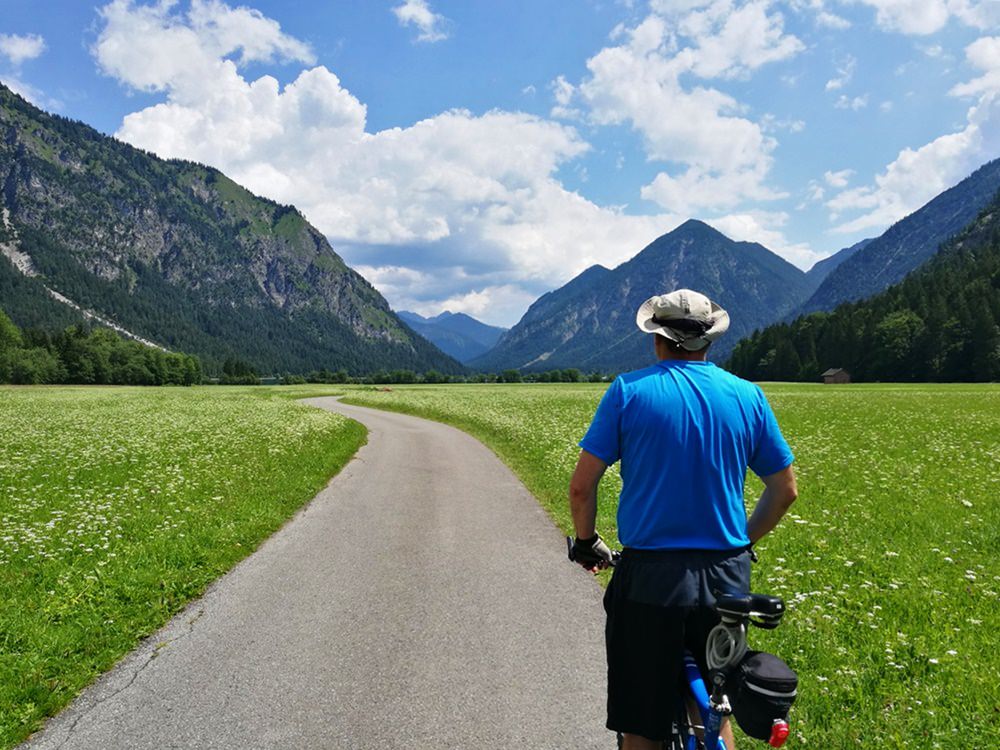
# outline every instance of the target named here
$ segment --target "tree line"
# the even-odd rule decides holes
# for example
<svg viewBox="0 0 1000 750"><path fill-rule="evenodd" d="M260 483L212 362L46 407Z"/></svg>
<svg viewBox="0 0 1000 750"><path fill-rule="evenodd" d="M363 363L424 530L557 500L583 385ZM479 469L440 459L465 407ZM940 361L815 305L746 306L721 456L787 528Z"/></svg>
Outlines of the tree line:
<svg viewBox="0 0 1000 750"><path fill-rule="evenodd" d="M54 334L34 327L21 331L4 312L0 310L0 383L27 384L182 385L201 383L202 375L200 360L192 355L164 351L122 338L110 329L73 325Z"/></svg>
<svg viewBox="0 0 1000 750"><path fill-rule="evenodd" d="M832 313L816 313L758 331L738 344L726 366L737 375L753 380L816 381L827 368L846 368L854 381L985 382L1000 380L1000 200L986 210L924 266L884 292L866 300L838 307Z"/></svg>
<svg viewBox="0 0 1000 750"><path fill-rule="evenodd" d="M541 372L523 373L512 368L498 373L476 373L465 375L447 374L432 370L421 373L409 369L381 370L365 375L352 376L346 369L331 371L326 369L313 371L304 376L287 374L277 378L283 384L298 384L305 383L390 385L395 384L489 383L604 382L610 380L609 376L598 372L584 373L574 368ZM220 383L250 382L236 380L240 377L258 379L256 371L249 377L246 364L235 360L227 360Z"/></svg>

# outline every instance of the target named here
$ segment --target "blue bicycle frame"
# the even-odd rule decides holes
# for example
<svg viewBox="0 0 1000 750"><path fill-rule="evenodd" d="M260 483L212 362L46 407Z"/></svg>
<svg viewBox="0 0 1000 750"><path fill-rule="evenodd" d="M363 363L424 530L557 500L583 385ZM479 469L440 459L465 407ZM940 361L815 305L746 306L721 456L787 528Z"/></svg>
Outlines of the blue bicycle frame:
<svg viewBox="0 0 1000 750"><path fill-rule="evenodd" d="M727 750L725 743L720 737L722 714L712 708L708 691L695 659L690 653L686 653L684 659L684 673L691 694L699 708L704 728L704 746L713 750ZM697 737L689 735L686 741L686 750L695 750L697 746Z"/></svg>

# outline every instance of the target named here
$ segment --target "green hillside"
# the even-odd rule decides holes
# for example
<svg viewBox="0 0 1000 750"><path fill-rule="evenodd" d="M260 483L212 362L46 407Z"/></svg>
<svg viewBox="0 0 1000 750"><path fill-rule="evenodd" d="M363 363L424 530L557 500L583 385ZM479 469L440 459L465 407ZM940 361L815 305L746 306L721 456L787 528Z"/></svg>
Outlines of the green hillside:
<svg viewBox="0 0 1000 750"><path fill-rule="evenodd" d="M81 319L78 312L53 298L52 291L132 332L165 347L198 355L210 371L230 356L246 360L262 372L348 369L353 374L400 367L456 373L463 367L402 324L379 293L336 254L325 239L295 208L259 198L216 170L190 162L164 160L103 135L85 125L42 112L0 84L0 233L0 306L18 325L57 328Z"/></svg>
<svg viewBox="0 0 1000 750"><path fill-rule="evenodd" d="M754 380L816 381L827 368L845 368L857 381L996 381L1000 376L1000 195L981 214L930 261L894 287L863 302L843 305L831 313L813 313L788 324L775 325L757 332L738 345L726 366L736 374Z"/></svg>

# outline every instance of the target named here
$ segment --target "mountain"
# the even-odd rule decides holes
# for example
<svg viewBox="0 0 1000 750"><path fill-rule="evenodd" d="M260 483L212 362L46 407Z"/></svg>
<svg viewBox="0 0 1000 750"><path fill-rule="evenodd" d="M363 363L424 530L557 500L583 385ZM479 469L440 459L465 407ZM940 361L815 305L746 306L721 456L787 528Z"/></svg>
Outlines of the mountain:
<svg viewBox="0 0 1000 750"><path fill-rule="evenodd" d="M988 163L958 184L936 197L921 208L895 224L879 237L870 242L830 272L807 301L796 311L796 315L821 310L831 310L841 303L870 297L902 279L910 272L928 260L939 248L944 241L952 237L970 223L993 198L1000 188L1000 159Z"/></svg>
<svg viewBox="0 0 1000 750"><path fill-rule="evenodd" d="M511 368L532 371L569 368L615 372L646 366L653 360L652 343L635 326L635 313L640 304L650 296L685 287L703 292L730 312L731 330L713 346L712 357L718 359L726 355L740 338L778 319L804 300L809 290L806 274L756 243L735 242L701 221L691 220L653 242L632 259L612 270L594 265L562 287L539 298L512 329L502 336L494 350L468 364L475 369L494 371Z"/></svg>
<svg viewBox="0 0 1000 750"><path fill-rule="evenodd" d="M406 311L401 311L396 314L415 331L450 356L463 363L482 355L493 347L499 338L507 329L487 325L463 313L454 313L446 311L432 318L426 318L415 313Z"/></svg>
<svg viewBox="0 0 1000 750"><path fill-rule="evenodd" d="M210 370L229 356L244 359L263 372L301 372L322 368L363 373L382 368L462 372L462 366L406 327L372 286L343 262L326 240L295 208L257 197L215 169L179 160L164 160L103 135L86 125L41 112L0 84L0 279L0 307L20 326L59 326L86 318L163 347L199 355Z"/></svg>
<svg viewBox="0 0 1000 750"><path fill-rule="evenodd" d="M810 296L816 290L832 271L848 260L873 241L873 238L868 238L841 250L826 258L815 263L805 275L811 287Z"/></svg>
<svg viewBox="0 0 1000 750"><path fill-rule="evenodd" d="M930 260L899 283L866 300L839 306L833 313L817 312L755 333L738 344L727 366L734 372L752 380L817 380L828 368L846 368L854 381L1000 381L1000 192L985 210Z"/></svg>

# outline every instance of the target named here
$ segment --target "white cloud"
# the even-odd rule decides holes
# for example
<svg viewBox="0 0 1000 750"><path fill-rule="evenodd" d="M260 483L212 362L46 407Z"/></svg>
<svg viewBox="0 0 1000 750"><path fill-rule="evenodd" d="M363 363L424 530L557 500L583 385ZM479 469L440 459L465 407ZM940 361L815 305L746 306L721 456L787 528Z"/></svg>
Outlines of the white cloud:
<svg viewBox="0 0 1000 750"><path fill-rule="evenodd" d="M0 54L8 59L12 65L17 66L26 61L39 57L47 48L43 37L35 34L20 35L0 33Z"/></svg>
<svg viewBox="0 0 1000 750"><path fill-rule="evenodd" d="M929 35L939 31L953 18L966 25L980 29L996 28L1000 21L1000 4L995 0L857 0L875 9L877 23L882 29L914 35Z"/></svg>
<svg viewBox="0 0 1000 750"><path fill-rule="evenodd" d="M641 195L644 199L653 201L677 213L692 215L703 209L714 210L730 209L749 199L763 201L781 199L787 194L773 191L763 185L763 176L759 171L750 169L726 174L713 174L693 165L677 178L663 172L659 173L650 184L642 188ZM758 169L765 168L763 164Z"/></svg>
<svg viewBox="0 0 1000 750"><path fill-rule="evenodd" d="M9 75L3 75L0 79L9 89L23 98L40 108L51 111L58 111L62 109L63 104L60 100L50 97L44 92L28 83L15 76Z"/></svg>
<svg viewBox="0 0 1000 750"><path fill-rule="evenodd" d="M193 0L187 15L175 14L173 2L161 2L154 5L136 5L130 0L115 0L98 11L105 25L92 50L102 71L136 89L150 92L170 90L197 98L210 95L226 82L231 81L237 68L251 62L294 61L312 64L316 59L307 45L281 32L279 24L248 8L231 8L218 0Z"/></svg>
<svg viewBox="0 0 1000 750"><path fill-rule="evenodd" d="M1000 97L990 94L969 110L967 124L964 130L941 136L917 149L906 148L876 179L874 185L843 191L826 203L835 222L845 212L863 211L863 215L836 226L835 231L845 233L886 226L904 217L967 176L984 163L1000 155Z"/></svg>
<svg viewBox="0 0 1000 750"><path fill-rule="evenodd" d="M576 92L576 88L562 75L559 75L550 85L556 104L552 109L550 113L552 117L564 119L578 119L581 114L579 110L570 106Z"/></svg>
<svg viewBox="0 0 1000 750"><path fill-rule="evenodd" d="M655 201L672 212L694 212L701 208L732 207L745 200L768 200L783 196L764 185L777 141L765 134L761 125L741 116L743 108L736 99L712 87L688 84L688 79L744 78L763 65L790 58L805 48L799 39L784 32L783 19L766 0L737 3L730 0L660 0L651 4L654 12L632 28L621 27L613 37L620 43L602 50L588 61L589 76L576 87L576 100L587 107L590 121L598 125L631 124L643 137L649 159L681 165L684 170L679 176L663 171L642 192L643 197Z"/></svg>
<svg viewBox="0 0 1000 750"><path fill-rule="evenodd" d="M788 243L781 229L788 221L788 215L782 212L751 211L753 212L738 213L707 220L708 223L732 239L738 241L758 242L803 270L809 268L822 257L821 253L814 252L809 246L803 243Z"/></svg>
<svg viewBox="0 0 1000 750"><path fill-rule="evenodd" d="M799 133L804 131L806 127L805 121L797 119L780 119L769 113L761 118L760 126L764 132L769 132L786 131L792 133Z"/></svg>
<svg viewBox="0 0 1000 750"><path fill-rule="evenodd" d="M924 35L934 33L944 27L950 17L947 0L861 0L861 2L876 9L876 19L879 26L885 29L909 34Z"/></svg>
<svg viewBox="0 0 1000 750"><path fill-rule="evenodd" d="M117 134L122 139L163 156L190 159L215 166L256 193L299 207L353 265L378 270L373 279L394 306L427 309L446 303L471 309L482 297L462 297L472 290L498 300L484 315L489 322L510 325L523 310L514 308L596 262L615 265L682 220L678 215L632 216L598 206L563 187L553 175L589 148L573 128L527 114L495 111L476 116L465 110L448 111L408 126L368 132L365 105L344 87L336 75L322 66L306 69L284 88L270 75L247 81L236 62L222 57L240 49L259 55L289 53L288 38L272 36L272 45L242 46L170 8L115 2L101 11L105 25L93 49L102 69L132 88L165 92L164 101L126 116ZM142 39L141 53L132 49L134 39ZM226 6L213 4L216 13L225 15Z"/></svg>
<svg viewBox="0 0 1000 750"><path fill-rule="evenodd" d="M966 59L971 66L983 72L982 76L971 81L957 85L951 90L952 95L961 96L979 95L994 92L1000 93L1000 36L980 38L966 48Z"/></svg>
<svg viewBox="0 0 1000 750"><path fill-rule="evenodd" d="M821 201L825 196L826 192L824 187L816 180L810 180L807 185L805 199L796 206L797 210L801 210L806 207L809 203L815 203Z"/></svg>
<svg viewBox="0 0 1000 750"><path fill-rule="evenodd" d="M848 55L844 63L837 67L837 76L827 81L825 88L826 91L835 91L843 88L852 78L857 65L857 60L852 56Z"/></svg>
<svg viewBox="0 0 1000 750"><path fill-rule="evenodd" d="M965 127L955 132L943 135L917 148L906 148L874 179L874 184L843 191L826 202L833 221L839 221L843 214L861 212L859 216L841 223L833 231L847 233L886 226L908 215L934 197L963 179L983 164L1000 156L1000 37L983 37L966 47L966 57L970 66L984 73L979 77L956 86L949 92L954 96L978 96L977 102L968 110ZM883 102L882 109L891 108L891 102Z"/></svg>
<svg viewBox="0 0 1000 750"><path fill-rule="evenodd" d="M427 312L420 314L433 315L445 311L468 314L479 319L495 319L510 320L519 318L523 311L537 299L537 295L527 293L521 288L511 285L500 285L487 287L456 295L431 305L421 305Z"/></svg>
<svg viewBox="0 0 1000 750"><path fill-rule="evenodd" d="M837 171L836 172L830 171L824 172L824 179L829 186L836 188L843 188L847 186L850 177L854 175L854 170L848 169Z"/></svg>
<svg viewBox="0 0 1000 750"><path fill-rule="evenodd" d="M826 11L822 11L816 15L816 21L819 26L836 30L845 30L851 27L852 24L846 19L833 13Z"/></svg>
<svg viewBox="0 0 1000 750"><path fill-rule="evenodd" d="M854 111L858 111L866 107L869 99L868 95L857 96L852 98L845 95L841 95L834 104L835 108L840 109L850 109Z"/></svg>
<svg viewBox="0 0 1000 750"><path fill-rule="evenodd" d="M448 38L448 33L446 29L448 21L445 17L432 11L427 0L405 0L401 4L391 9L402 26L414 25L418 30L417 41L431 43L441 41Z"/></svg>

